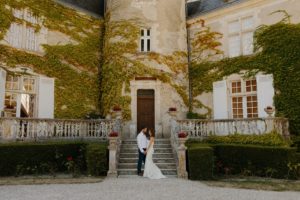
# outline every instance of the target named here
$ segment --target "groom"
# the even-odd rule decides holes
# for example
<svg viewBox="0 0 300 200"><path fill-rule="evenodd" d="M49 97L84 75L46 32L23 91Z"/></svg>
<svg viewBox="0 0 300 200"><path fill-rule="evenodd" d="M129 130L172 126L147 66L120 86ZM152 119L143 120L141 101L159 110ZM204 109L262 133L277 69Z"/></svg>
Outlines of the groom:
<svg viewBox="0 0 300 200"><path fill-rule="evenodd" d="M142 163L143 161L145 165L145 161L147 152L146 153L147 145L147 139L146 135L147 133L147 128L145 127L143 127L141 131L138 135L137 137L138 151L139 157L138 159L137 172L139 176L143 176L141 169L142 165Z"/></svg>

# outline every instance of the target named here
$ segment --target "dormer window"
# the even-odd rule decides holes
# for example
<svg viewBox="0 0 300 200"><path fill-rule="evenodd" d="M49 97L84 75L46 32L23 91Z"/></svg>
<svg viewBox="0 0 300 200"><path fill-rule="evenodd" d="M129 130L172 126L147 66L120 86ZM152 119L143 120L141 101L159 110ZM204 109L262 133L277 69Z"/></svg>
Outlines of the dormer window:
<svg viewBox="0 0 300 200"><path fill-rule="evenodd" d="M140 51L143 52L150 52L151 50L151 30L149 29L141 29L140 46Z"/></svg>

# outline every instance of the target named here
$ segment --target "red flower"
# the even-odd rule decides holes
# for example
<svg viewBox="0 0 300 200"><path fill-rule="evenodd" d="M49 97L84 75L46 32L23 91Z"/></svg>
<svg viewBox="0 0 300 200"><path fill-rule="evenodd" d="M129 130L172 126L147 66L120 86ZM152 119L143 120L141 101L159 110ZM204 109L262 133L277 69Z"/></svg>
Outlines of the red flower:
<svg viewBox="0 0 300 200"><path fill-rule="evenodd" d="M118 132L111 132L109 135L109 137L118 137L119 133L118 135Z"/></svg>
<svg viewBox="0 0 300 200"><path fill-rule="evenodd" d="M179 132L181 133L178 133L178 137L181 138L186 138L187 137L187 133L183 132Z"/></svg>
<svg viewBox="0 0 300 200"><path fill-rule="evenodd" d="M72 156L68 156L67 159L68 161L72 161L73 159L73 157Z"/></svg>

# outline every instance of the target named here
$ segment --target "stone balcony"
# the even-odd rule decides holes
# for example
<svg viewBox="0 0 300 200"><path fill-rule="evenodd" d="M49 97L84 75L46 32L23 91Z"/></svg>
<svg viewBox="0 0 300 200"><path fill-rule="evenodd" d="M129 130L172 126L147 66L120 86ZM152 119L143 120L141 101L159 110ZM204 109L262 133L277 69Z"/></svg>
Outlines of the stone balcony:
<svg viewBox="0 0 300 200"><path fill-rule="evenodd" d="M21 118L0 118L0 141L28 141L51 140L61 140L68 139L66 140L79 139L86 139L107 140L109 134L113 131L119 132L121 128L121 124L119 120L82 120L60 119L43 119Z"/></svg>
<svg viewBox="0 0 300 200"><path fill-rule="evenodd" d="M235 119L213 120L179 120L173 121L171 127L173 134L178 133L182 131L186 132L190 138L198 138L205 137L211 135L227 135L236 133L243 134L260 134L269 133L274 131L280 134L285 137L289 137L289 124L288 119L284 118L277 118L270 117L266 118L242 119Z"/></svg>

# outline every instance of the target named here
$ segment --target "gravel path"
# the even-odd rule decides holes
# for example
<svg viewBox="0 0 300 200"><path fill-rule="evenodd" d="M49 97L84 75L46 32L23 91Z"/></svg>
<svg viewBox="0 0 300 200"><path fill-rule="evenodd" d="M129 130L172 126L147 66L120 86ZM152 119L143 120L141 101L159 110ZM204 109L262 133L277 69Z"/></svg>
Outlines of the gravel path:
<svg viewBox="0 0 300 200"><path fill-rule="evenodd" d="M257 199L262 200L300 200L300 193L296 192L281 192L263 191L210 187L198 182L194 182L172 178L163 180L150 180L142 178L127 178L111 179L107 178L102 183L86 184L38 185L0 186L0 200L141 200L186 200L205 200L253 200Z"/></svg>

